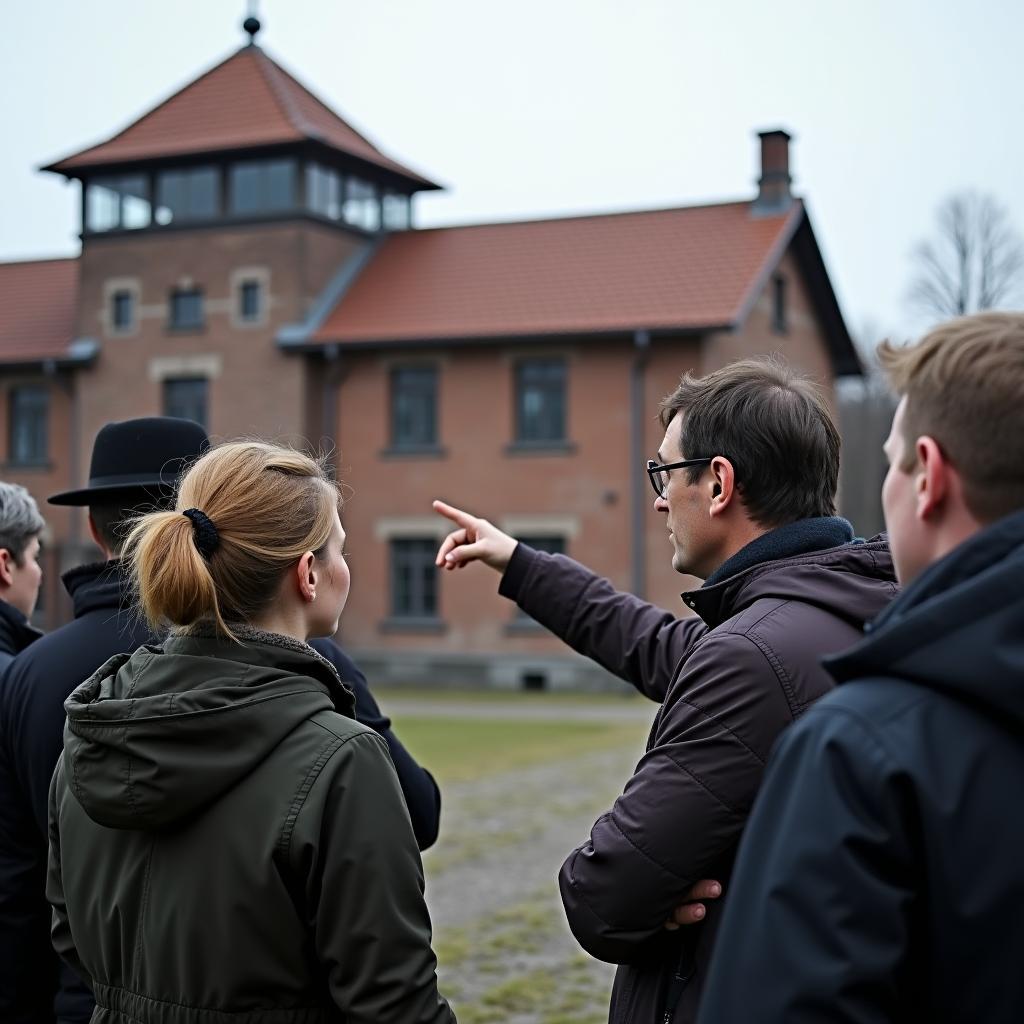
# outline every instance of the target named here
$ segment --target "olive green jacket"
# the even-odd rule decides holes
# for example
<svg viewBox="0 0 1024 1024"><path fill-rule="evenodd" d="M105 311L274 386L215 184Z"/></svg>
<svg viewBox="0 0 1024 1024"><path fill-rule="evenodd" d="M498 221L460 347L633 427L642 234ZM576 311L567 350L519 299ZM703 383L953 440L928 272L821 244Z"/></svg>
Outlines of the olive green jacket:
<svg viewBox="0 0 1024 1024"><path fill-rule="evenodd" d="M331 665L302 643L248 629L243 644L192 633L112 659L68 698L64 753L51 785L48 896L54 908L54 947L92 984L98 1005L93 1022L184 1024L314 1024L343 1021L364 1024L451 1024L455 1017L438 991L419 851L384 740L352 719L353 700Z"/></svg>

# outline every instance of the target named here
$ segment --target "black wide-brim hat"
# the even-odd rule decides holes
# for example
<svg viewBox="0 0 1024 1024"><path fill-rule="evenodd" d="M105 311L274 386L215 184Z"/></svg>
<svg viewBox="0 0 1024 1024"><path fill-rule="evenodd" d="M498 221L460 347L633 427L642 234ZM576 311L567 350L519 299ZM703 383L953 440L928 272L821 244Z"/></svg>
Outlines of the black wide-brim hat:
<svg viewBox="0 0 1024 1024"><path fill-rule="evenodd" d="M205 429L193 421L169 417L146 417L107 424L98 432L93 446L88 484L83 488L58 493L46 499L50 504L69 506L107 505L123 502L125 508L148 499L160 503L171 498L182 474L210 445Z"/></svg>

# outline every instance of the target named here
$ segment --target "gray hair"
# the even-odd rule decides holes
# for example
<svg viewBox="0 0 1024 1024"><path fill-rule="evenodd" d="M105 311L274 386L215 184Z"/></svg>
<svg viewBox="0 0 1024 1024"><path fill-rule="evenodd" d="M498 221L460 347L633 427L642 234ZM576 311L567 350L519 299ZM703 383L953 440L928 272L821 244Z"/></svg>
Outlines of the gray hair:
<svg viewBox="0 0 1024 1024"><path fill-rule="evenodd" d="M23 486L0 481L0 549L8 550L16 563L20 565L27 547L32 538L39 535L46 528L46 523L39 511L36 502Z"/></svg>

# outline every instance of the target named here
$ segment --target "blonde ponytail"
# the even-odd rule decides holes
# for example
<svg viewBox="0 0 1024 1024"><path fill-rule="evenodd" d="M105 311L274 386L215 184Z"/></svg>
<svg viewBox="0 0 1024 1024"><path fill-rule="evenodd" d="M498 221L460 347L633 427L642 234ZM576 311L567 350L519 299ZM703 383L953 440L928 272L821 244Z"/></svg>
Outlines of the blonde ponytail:
<svg viewBox="0 0 1024 1024"><path fill-rule="evenodd" d="M181 482L175 511L149 514L136 521L124 545L141 609L153 628L169 625L186 627L204 620L212 622L220 633L233 637L229 622L248 622L272 602L285 571L307 551L318 552L329 538L340 501L338 489L322 462L293 449L264 442L231 442L210 450L191 468Z"/></svg>

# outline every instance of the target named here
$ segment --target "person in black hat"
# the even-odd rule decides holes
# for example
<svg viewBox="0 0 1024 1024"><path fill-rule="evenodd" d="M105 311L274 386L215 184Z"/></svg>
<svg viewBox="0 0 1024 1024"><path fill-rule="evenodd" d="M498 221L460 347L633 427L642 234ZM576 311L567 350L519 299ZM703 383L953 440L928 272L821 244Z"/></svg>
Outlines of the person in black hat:
<svg viewBox="0 0 1024 1024"><path fill-rule="evenodd" d="M193 421L164 417L151 417L106 424L95 438L87 486L50 496L50 504L87 507L89 531L106 560L72 569L62 577L73 603L74 619L40 640L13 660L0 681L0 1020L8 1024L84 1024L92 1017L93 994L53 952L50 942L50 910L44 896L47 843L47 800L50 781L63 745L64 701L76 686L115 654L130 652L155 639L137 609L119 559L128 521L142 513L172 507L178 479L209 445L205 431ZM315 640L312 646L337 667L340 677L356 693L356 719L380 733L389 746L421 849L436 840L441 797L433 779L404 749L375 702L359 669L332 640Z"/></svg>

